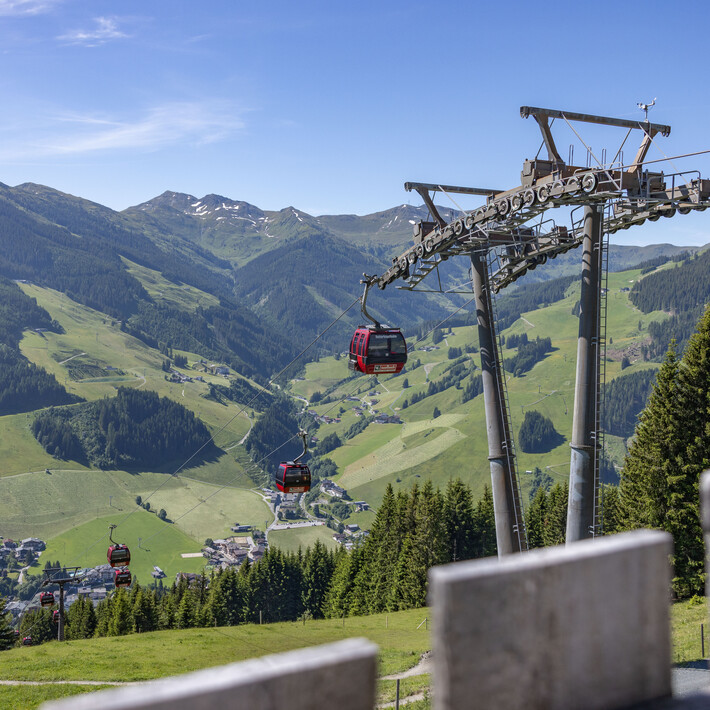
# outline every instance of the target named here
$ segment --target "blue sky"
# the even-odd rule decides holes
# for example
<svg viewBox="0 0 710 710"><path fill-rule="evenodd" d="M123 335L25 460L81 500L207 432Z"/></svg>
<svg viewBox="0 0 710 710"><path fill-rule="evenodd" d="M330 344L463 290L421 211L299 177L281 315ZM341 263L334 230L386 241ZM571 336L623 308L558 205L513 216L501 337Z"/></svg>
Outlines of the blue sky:
<svg viewBox="0 0 710 710"><path fill-rule="evenodd" d="M13 185L31 180L120 209L143 202L168 189L200 196L213 192L275 210L291 204L311 214L369 213L419 198L403 191L404 180L508 188L518 184L522 160L537 153L540 141L535 122L518 117L521 104L633 118L642 116L635 102L658 99L650 118L673 126L671 137L657 139L668 156L710 148L708 129L707 29L710 24L710 4L686 2L681 11L668 2L421 2L417 0L355 3L218 0L203 3L122 0L0 0L0 86L3 98L0 120L0 181ZM616 235L616 243L710 243L710 212L665 221ZM582 125L582 137L597 152L614 152L624 134L619 128L596 132ZM679 161L679 169L697 169L710 178L709 156ZM574 136L560 133L557 141L564 158ZM580 162L583 147L577 142L575 156Z"/></svg>

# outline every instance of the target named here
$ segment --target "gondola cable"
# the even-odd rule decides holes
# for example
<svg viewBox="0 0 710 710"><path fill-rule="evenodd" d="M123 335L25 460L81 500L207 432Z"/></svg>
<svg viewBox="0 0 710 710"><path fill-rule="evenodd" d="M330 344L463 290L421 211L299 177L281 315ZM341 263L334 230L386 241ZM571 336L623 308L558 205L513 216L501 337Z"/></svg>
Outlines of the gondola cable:
<svg viewBox="0 0 710 710"><path fill-rule="evenodd" d="M144 499L145 503L158 492L172 479L195 457L219 435L259 397L265 390L259 390L250 401L246 404L221 427L204 443L199 447L172 473L153 491ZM327 332L334 325L360 301L359 296L345 309L298 354L273 377L269 380L269 384L273 384ZM82 557L107 537L103 535L83 551ZM137 508L130 512L116 524L116 528L126 522L137 510Z"/></svg>

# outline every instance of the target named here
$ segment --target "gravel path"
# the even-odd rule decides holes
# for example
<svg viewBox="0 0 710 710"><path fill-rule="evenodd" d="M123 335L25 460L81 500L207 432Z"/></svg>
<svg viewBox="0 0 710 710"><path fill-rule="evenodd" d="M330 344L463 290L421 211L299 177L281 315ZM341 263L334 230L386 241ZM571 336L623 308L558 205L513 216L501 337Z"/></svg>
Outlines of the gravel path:
<svg viewBox="0 0 710 710"><path fill-rule="evenodd" d="M431 651L426 651L421 657L419 662L414 667L402 672L390 675L380 677L381 680L394 680L430 673L432 669L432 662Z"/></svg>
<svg viewBox="0 0 710 710"><path fill-rule="evenodd" d="M702 668L700 661L697 667L676 667L672 669L672 677L673 697L680 697L691 694L710 687L710 670L707 669L707 661Z"/></svg>

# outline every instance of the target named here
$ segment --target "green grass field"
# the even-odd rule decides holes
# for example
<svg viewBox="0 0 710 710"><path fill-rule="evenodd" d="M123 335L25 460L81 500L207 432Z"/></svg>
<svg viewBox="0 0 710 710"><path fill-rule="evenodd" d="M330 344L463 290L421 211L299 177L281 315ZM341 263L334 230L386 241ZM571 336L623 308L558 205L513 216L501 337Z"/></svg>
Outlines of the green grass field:
<svg viewBox="0 0 710 710"><path fill-rule="evenodd" d="M233 627L165 631L79 641L53 642L36 647L20 647L0 654L0 679L27 680L48 680L137 681L153 679L283 651L332 642L351 637L366 637L380 646L379 675L387 675L414 667L424 651L430 649L430 632L423 627L416 629L430 612L427 608L393 613L329 620L316 620L259 625L250 624Z"/></svg>
<svg viewBox="0 0 710 710"><path fill-rule="evenodd" d="M376 390L379 412L398 412L405 425L372 425L329 455L338 465L337 481L356 500L365 500L376 508L388 484L405 489L429 479L442 488L453 477L461 477L479 497L490 477L482 396L463 404L460 390L451 388L402 409L402 404L444 374L449 365L448 348L478 344L476 327L454 327L432 352L414 351L402 376L350 379L345 360L331 357L305 365L306 379L289 382L291 394L308 397L336 386L333 402L313 407L318 413L341 417L341 422L321 425L316 434L320 440L333 431L342 436L358 419L352 411L356 403L342 400L351 393L370 400ZM244 470L252 465L239 443L251 427L250 412L239 413L239 408L205 399L208 383L168 384L160 367L164 356L121 331L118 324L103 314L76 304L60 293L25 284L22 288L64 326L65 334L26 332L20 347L30 359L54 373L68 389L90 400L115 393L115 378L70 379L69 366L117 367L125 374L119 378L135 387L148 387L189 407L217 434L216 443L227 451L215 459L193 465L180 472L191 481L171 482L155 496L154 507L164 507L181 531L197 541L227 533L229 525L237 521L260 525L271 516L259 498L247 490L255 486ZM87 471L74 462L58 462L45 453L29 432L30 415L0 416L0 534L17 537L36 535L46 540L110 513L114 507L128 508L136 495L147 495L162 482L161 474ZM578 320L571 314L580 289L575 283L563 300L524 315L502 334L527 333L529 338L552 336L554 350L523 377L507 376L512 432L516 438L526 411L536 410L552 419L563 440L554 450L543 454L518 453L518 466L525 501L531 480L524 472L539 467L560 482L568 476ZM638 270L608 275L608 334L614 359L607 363L607 380L621 373L621 353L631 353L632 364L623 374L653 366L633 356L646 337L649 322L668 317L662 313L641 314L621 290L641 277ZM134 264L128 266L154 297L188 309L209 304L211 297L194 289L172 285L159 274ZM281 545L292 550L303 544L303 533L294 528L276 535ZM609 451L618 466L623 462L626 442L609 436ZM228 486L215 496L209 484ZM361 524L367 525L374 513L361 514ZM224 383L224 378L204 375L209 382ZM194 353L184 353L191 364L199 358ZM503 348L502 357L511 357L515 351ZM415 347L432 344L430 335ZM479 354L471 354L473 365L479 365ZM443 414L432 418L436 407ZM406 377L410 387L401 389Z"/></svg>
<svg viewBox="0 0 710 710"><path fill-rule="evenodd" d="M206 562L202 557L181 558L182 553L200 553L201 544L187 536L174 525L160 521L156 515L134 507L110 516L102 517L74 528L47 541L47 548L38 560L42 568L47 559L53 562L59 560L62 564L85 567L95 566L106 563L106 553L108 546L108 524L118 524L113 536L115 540L128 545L131 551L130 571L141 583L146 584L152 581L151 573L154 565L161 567L167 576L167 584L171 583L178 572L200 572Z"/></svg>
<svg viewBox="0 0 710 710"><path fill-rule="evenodd" d="M277 530L269 532L269 542L270 546L279 548L285 551L296 552L300 546L303 549L314 544L318 540L330 549L335 549L339 545L332 539L333 530L324 525L322 526L313 526L297 528L292 528L289 530Z"/></svg>
<svg viewBox="0 0 710 710"><path fill-rule="evenodd" d="M43 471L0 478L0 535L13 538L38 536L45 540L98 517L113 514L123 515L134 508L137 494L145 498L157 490L149 502L154 509L164 508L178 528L198 542L208 537L216 538L227 534L235 522L260 526L271 515L262 498L249 489L235 487L238 483L253 485L250 479L239 476L234 480L235 486L207 483L191 478L195 470L188 470L185 476L170 477L164 473L131 473L124 471L94 471L52 468L50 475Z"/></svg>
<svg viewBox="0 0 710 710"><path fill-rule="evenodd" d="M430 616L430 609L423 608L409 611L333 620L326 620L204 629L169 631L59 643L53 642L37 647L20 647L0 654L0 680L64 681L140 681L164 677L268 654L331 642L350 637L366 637L379 645L379 676L385 676L414 667L423 652L430 649L430 629L418 628L424 618ZM692 600L671 605L673 663L701 660L700 623L707 623L707 606L704 599L699 604ZM54 684L45 686L0 687L0 706L9 709L35 708L45 700L98 690L96 686L69 686ZM403 679L400 690L402 697L427 690L431 684L428 674ZM378 685L378 703L389 702L394 698L395 681L379 680ZM428 700L410 707L429 707Z"/></svg>

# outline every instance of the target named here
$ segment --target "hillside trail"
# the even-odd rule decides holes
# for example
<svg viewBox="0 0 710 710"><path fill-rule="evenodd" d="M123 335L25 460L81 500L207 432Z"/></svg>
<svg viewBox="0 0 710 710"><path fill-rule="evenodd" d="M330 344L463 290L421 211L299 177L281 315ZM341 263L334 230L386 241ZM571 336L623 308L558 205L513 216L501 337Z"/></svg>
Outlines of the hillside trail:
<svg viewBox="0 0 710 710"><path fill-rule="evenodd" d="M87 354L86 352L82 352L82 353L77 354L70 357L58 363L60 365L64 364L75 358L80 357Z"/></svg>
<svg viewBox="0 0 710 710"><path fill-rule="evenodd" d="M430 673L432 669L432 656L431 651L427 651L422 654L418 663L413 667L405 671L398 673L380 677L379 680L395 680Z"/></svg>

